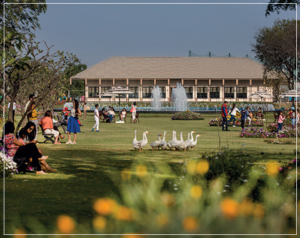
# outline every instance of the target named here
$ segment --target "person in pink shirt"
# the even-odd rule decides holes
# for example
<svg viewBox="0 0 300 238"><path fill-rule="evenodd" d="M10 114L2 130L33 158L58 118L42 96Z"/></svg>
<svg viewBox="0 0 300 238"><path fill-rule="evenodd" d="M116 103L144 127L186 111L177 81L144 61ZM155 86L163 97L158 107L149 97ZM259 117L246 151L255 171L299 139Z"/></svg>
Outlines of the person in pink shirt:
<svg viewBox="0 0 300 238"><path fill-rule="evenodd" d="M283 122L285 118L283 115L282 111L279 111L278 116L278 123L277 134L281 129L282 131L283 123Z"/></svg>
<svg viewBox="0 0 300 238"><path fill-rule="evenodd" d="M45 114L45 116L41 121L40 123L43 129L46 134L53 134L55 138L55 140L54 144L62 144L58 141L59 137L59 131L55 130L54 130L52 117L51 116L51 111L49 110L47 110Z"/></svg>

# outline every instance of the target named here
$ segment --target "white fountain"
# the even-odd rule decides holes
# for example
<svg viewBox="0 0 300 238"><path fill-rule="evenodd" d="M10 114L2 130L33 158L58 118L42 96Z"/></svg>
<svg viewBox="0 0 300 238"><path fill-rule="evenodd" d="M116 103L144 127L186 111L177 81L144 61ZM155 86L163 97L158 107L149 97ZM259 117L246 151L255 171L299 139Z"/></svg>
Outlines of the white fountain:
<svg viewBox="0 0 300 238"><path fill-rule="evenodd" d="M153 111L154 110L161 110L161 88L160 90L159 86L155 86L152 91L151 106Z"/></svg>
<svg viewBox="0 0 300 238"><path fill-rule="evenodd" d="M186 92L183 86L179 83L177 83L177 87L172 89L172 101L174 102L174 106L176 111L186 111L188 109L187 100Z"/></svg>

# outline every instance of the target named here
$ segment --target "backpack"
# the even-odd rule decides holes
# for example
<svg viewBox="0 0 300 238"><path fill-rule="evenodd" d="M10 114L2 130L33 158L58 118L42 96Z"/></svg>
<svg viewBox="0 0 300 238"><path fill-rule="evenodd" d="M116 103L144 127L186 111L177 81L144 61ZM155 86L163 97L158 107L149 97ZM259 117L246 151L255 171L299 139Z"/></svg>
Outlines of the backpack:
<svg viewBox="0 0 300 238"><path fill-rule="evenodd" d="M13 159L13 161L17 164L17 168L18 172L19 173L23 172L26 173L25 171L28 165L28 162L26 157L20 157L18 158L19 157Z"/></svg>

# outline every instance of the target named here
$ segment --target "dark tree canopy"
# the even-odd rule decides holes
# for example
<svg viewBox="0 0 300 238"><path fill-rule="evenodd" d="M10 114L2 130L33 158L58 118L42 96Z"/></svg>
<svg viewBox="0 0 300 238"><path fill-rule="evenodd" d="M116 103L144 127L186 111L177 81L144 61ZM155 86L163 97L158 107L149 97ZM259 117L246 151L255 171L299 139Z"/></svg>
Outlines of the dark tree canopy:
<svg viewBox="0 0 300 238"><path fill-rule="evenodd" d="M256 39L256 43L252 45L252 51L256 53L256 58L260 60L264 66L265 72L267 74L274 74L275 71L278 75L282 75L286 78L289 89L294 89L295 81L300 81L296 74L296 50L299 59L300 54L299 49L300 48L296 49L296 40L298 45L300 45L300 31L298 27L297 40L296 37L296 20L276 20L272 27L266 27L259 29L257 33L254 38ZM298 58L298 64L297 69L300 62ZM298 25L300 22L298 20Z"/></svg>
<svg viewBox="0 0 300 238"><path fill-rule="evenodd" d="M300 2L300 0L270 0L270 1L267 7L265 15L267 16L271 14L269 13L277 12L278 15L280 11L281 10L285 10L283 11L292 10L296 10L296 4L299 4Z"/></svg>
<svg viewBox="0 0 300 238"><path fill-rule="evenodd" d="M10 29L10 31L14 31L18 32L27 33L40 28L39 22L38 21L38 17L41 13L45 13L47 9L47 4L37 4L40 3L46 3L46 0L17 0L19 1L13 0L0 0L0 24L3 25L4 19L4 5L5 5L5 28ZM18 4L6 4L4 3L20 3ZM32 3L30 4L19 4L21 3Z"/></svg>

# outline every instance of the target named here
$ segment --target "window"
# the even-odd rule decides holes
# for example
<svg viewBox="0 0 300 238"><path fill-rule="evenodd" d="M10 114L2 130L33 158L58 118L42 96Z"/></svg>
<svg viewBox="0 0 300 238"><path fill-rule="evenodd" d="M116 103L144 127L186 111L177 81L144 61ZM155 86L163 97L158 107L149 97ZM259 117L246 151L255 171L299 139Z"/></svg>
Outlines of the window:
<svg viewBox="0 0 300 238"><path fill-rule="evenodd" d="M237 87L237 98L247 98L247 87Z"/></svg>
<svg viewBox="0 0 300 238"><path fill-rule="evenodd" d="M129 87L129 91L132 91L133 93L134 94L129 94L128 97L131 98L138 98L138 87Z"/></svg>
<svg viewBox="0 0 300 238"><path fill-rule="evenodd" d="M218 98L219 100L220 96L220 87L210 87L210 98Z"/></svg>
<svg viewBox="0 0 300 238"><path fill-rule="evenodd" d="M225 94L225 98L234 98L234 87L226 87L224 88L225 92L224 91Z"/></svg>
<svg viewBox="0 0 300 238"><path fill-rule="evenodd" d="M99 98L99 87L88 87L88 97L91 98Z"/></svg>
<svg viewBox="0 0 300 238"><path fill-rule="evenodd" d="M106 91L111 89L111 87L101 87L101 93L107 92ZM111 96L101 96L101 98L111 98Z"/></svg>
<svg viewBox="0 0 300 238"><path fill-rule="evenodd" d="M166 98L166 87L160 87L161 93L161 98Z"/></svg>
<svg viewBox="0 0 300 238"><path fill-rule="evenodd" d="M207 87L197 87L197 98L207 98Z"/></svg>
<svg viewBox="0 0 300 238"><path fill-rule="evenodd" d="M185 87L186 93L187 98L193 98L193 87Z"/></svg>
<svg viewBox="0 0 300 238"><path fill-rule="evenodd" d="M151 98L153 87L144 87L142 88L143 96L142 94L143 98Z"/></svg>

